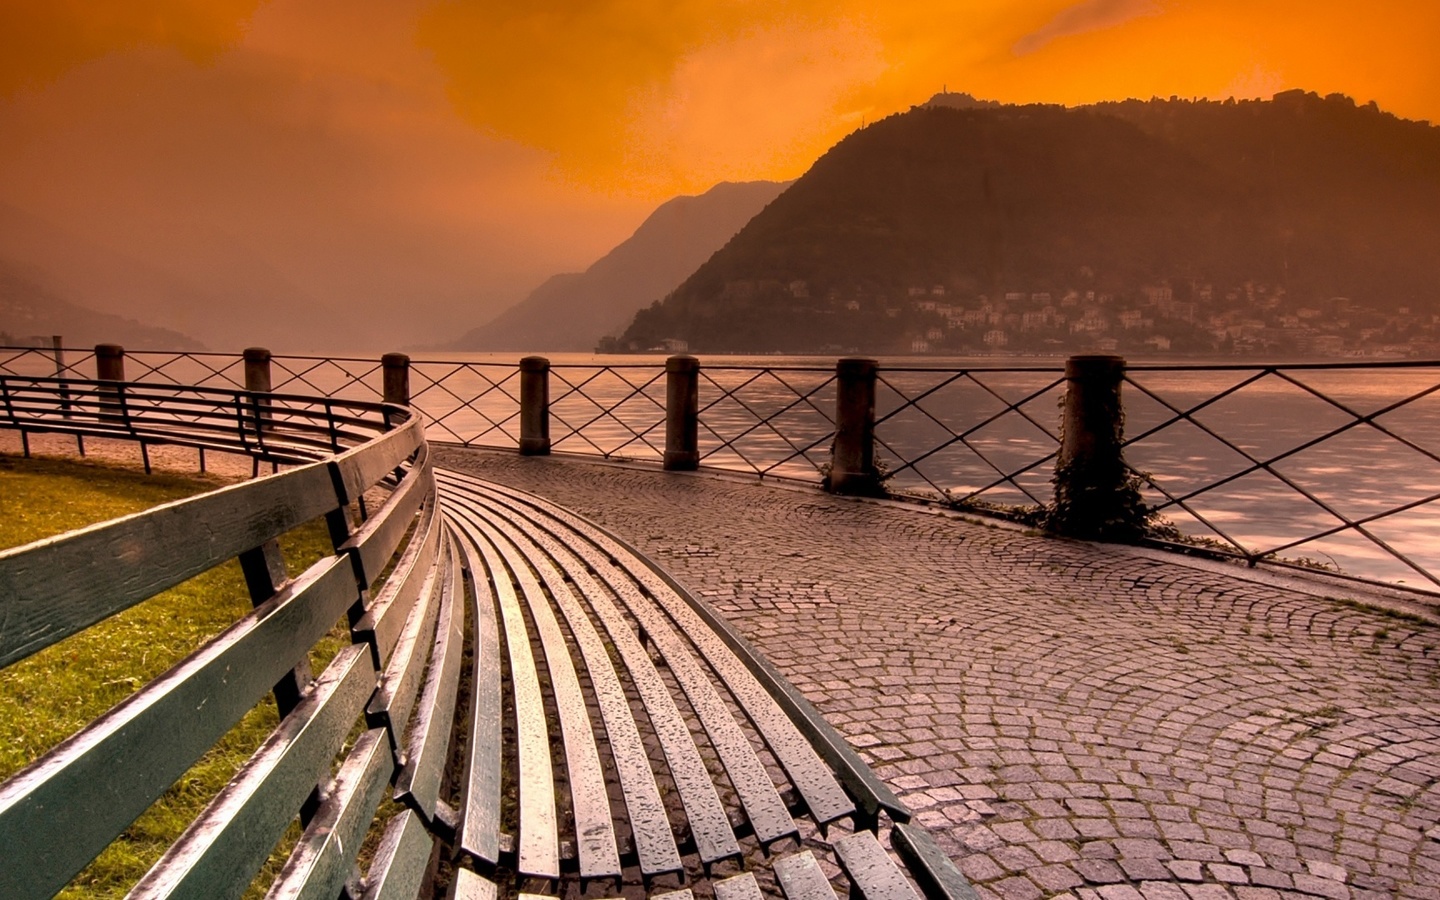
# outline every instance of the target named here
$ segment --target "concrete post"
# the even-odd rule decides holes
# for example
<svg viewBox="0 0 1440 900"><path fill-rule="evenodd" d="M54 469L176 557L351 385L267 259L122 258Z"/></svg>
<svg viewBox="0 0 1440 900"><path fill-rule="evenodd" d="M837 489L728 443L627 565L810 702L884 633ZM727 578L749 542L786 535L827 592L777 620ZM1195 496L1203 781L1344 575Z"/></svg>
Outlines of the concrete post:
<svg viewBox="0 0 1440 900"><path fill-rule="evenodd" d="M97 381L123 382L125 378L124 369L124 348L117 344L97 344L95 349ZM99 386L97 403L102 421L124 420L124 408L120 386Z"/></svg>
<svg viewBox="0 0 1440 900"><path fill-rule="evenodd" d="M66 369L64 359L63 339L61 335L52 335L51 340L52 353L55 369L55 378L60 379L65 379ZM71 419L71 399L67 386L62 382L59 387L59 392L63 419ZM78 435L76 441L84 441Z"/></svg>
<svg viewBox="0 0 1440 900"><path fill-rule="evenodd" d="M272 390L271 363L272 354L267 348L251 347L243 351L245 382L245 390L253 392L263 392L267 393Z"/></svg>
<svg viewBox="0 0 1440 900"><path fill-rule="evenodd" d="M117 344L97 344L95 349L97 380L114 381L124 381L124 348Z"/></svg>
<svg viewBox="0 0 1440 900"><path fill-rule="evenodd" d="M1073 356L1066 362L1066 392L1062 424L1062 438L1054 475L1055 499L1046 521L1051 530L1077 537L1119 540L1131 539L1143 533L1147 513L1123 456L1123 407L1121 392L1126 360L1113 355Z"/></svg>
<svg viewBox="0 0 1440 900"><path fill-rule="evenodd" d="M548 376L550 368L549 359L537 356L521 358L519 365L521 376L521 432L518 452L523 455L546 455L550 454Z"/></svg>
<svg viewBox="0 0 1440 900"><path fill-rule="evenodd" d="M410 405L410 391L409 378L410 356L402 353L388 353L383 355L381 360L383 377L382 394L383 402L404 406Z"/></svg>
<svg viewBox="0 0 1440 900"><path fill-rule="evenodd" d="M698 430L699 396L698 385L699 360L691 355L675 355L666 360L667 383L666 394L666 446L663 463L663 469L675 471L694 471L699 465Z"/></svg>
<svg viewBox="0 0 1440 900"><path fill-rule="evenodd" d="M874 437L877 361L866 358L843 358L837 361L836 436L833 448L828 488L832 493L855 495L874 495L882 493L879 475L874 462Z"/></svg>
<svg viewBox="0 0 1440 900"><path fill-rule="evenodd" d="M272 354L267 348L251 347L243 351L245 381L245 390L257 394L270 393L272 389L271 362ZM251 397L251 405L257 434L262 434L272 426L269 398Z"/></svg>

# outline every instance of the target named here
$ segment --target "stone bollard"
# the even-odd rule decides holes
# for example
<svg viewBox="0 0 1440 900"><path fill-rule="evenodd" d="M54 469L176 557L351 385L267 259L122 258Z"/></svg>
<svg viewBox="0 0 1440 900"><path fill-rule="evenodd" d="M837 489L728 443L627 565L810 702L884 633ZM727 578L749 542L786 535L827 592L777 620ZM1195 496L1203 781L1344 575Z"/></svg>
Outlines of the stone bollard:
<svg viewBox="0 0 1440 900"><path fill-rule="evenodd" d="M883 490L874 458L874 438L877 362L867 358L843 358L837 361L836 435L832 450L831 468L826 487L829 491L839 494L872 496L882 494Z"/></svg>
<svg viewBox="0 0 1440 900"><path fill-rule="evenodd" d="M96 360L97 380L108 381L125 381L124 360L125 352L123 346L116 344L97 344L94 349Z"/></svg>
<svg viewBox="0 0 1440 900"><path fill-rule="evenodd" d="M519 365L521 376L521 433L518 452L523 455L546 455L550 454L548 376L550 368L549 359L537 356L521 358Z"/></svg>
<svg viewBox="0 0 1440 900"><path fill-rule="evenodd" d="M403 406L410 405L410 390L409 379L410 357L402 353L387 353L382 356L382 402Z"/></svg>
<svg viewBox="0 0 1440 900"><path fill-rule="evenodd" d="M1075 537L1108 540L1132 540L1142 535L1148 517L1135 480L1123 458L1123 407L1121 392L1126 360L1115 355L1073 356L1065 363L1066 391L1062 423L1062 439L1053 479L1056 496L1045 518L1048 530Z"/></svg>
<svg viewBox="0 0 1440 900"><path fill-rule="evenodd" d="M95 349L97 381L124 382L124 348L117 344L97 344ZM96 400L100 421L124 423L125 417L123 395L123 389L119 384L112 386L98 386Z"/></svg>
<svg viewBox="0 0 1440 900"><path fill-rule="evenodd" d="M251 347L243 350L245 390L254 394L270 393L272 389L271 362L272 354L267 348ZM271 404L269 398L251 397L250 402L256 433L262 435L272 428Z"/></svg>
<svg viewBox="0 0 1440 900"><path fill-rule="evenodd" d="M666 394L666 445L663 463L664 470L679 471L694 471L699 465L698 429L699 394L698 385L699 360L691 355L675 355L666 360L667 383Z"/></svg>

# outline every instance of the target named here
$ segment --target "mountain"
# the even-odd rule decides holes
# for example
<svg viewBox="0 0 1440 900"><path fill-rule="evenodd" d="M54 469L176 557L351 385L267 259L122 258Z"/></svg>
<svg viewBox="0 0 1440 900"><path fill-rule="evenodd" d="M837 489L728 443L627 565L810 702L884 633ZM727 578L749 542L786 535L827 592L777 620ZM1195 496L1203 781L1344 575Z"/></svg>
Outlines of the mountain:
<svg viewBox="0 0 1440 900"><path fill-rule="evenodd" d="M672 337L699 351L769 352L957 350L995 348L1112 350L1143 334L1157 349L1224 350L1238 341L1271 340L1288 328L1299 350L1331 319L1371 323L1380 332L1397 319L1440 312L1440 128L1402 119L1342 96L1286 92L1269 101L1131 101L1083 107L988 105L958 94L888 118L846 137L670 295L637 315L620 343L643 350Z"/></svg>
<svg viewBox="0 0 1440 900"><path fill-rule="evenodd" d="M52 335L62 335L65 346L73 348L91 347L98 343L118 343L131 349L202 350L203 346L189 336L164 328L147 325L128 318L96 311L70 302L39 282L34 273L0 258L0 343L48 344Z"/></svg>
<svg viewBox="0 0 1440 900"><path fill-rule="evenodd" d="M445 349L473 351L590 351L601 337L618 333L640 308L670 292L788 186L773 182L726 183L718 184L702 195L677 197L659 206L640 226L633 235L583 272L554 275L525 299L486 324L472 330Z"/></svg>

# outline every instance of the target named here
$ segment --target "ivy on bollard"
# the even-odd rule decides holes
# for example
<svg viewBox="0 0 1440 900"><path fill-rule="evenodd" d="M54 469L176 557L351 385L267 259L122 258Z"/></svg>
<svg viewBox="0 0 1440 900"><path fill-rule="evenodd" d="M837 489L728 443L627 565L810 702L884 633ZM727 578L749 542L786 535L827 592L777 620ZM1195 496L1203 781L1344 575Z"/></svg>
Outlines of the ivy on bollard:
<svg viewBox="0 0 1440 900"><path fill-rule="evenodd" d="M1145 535L1153 513L1141 499L1141 478L1125 462L1122 451L1124 414L1120 391L1125 365L1123 358L1111 356L1075 356L1066 361L1067 390L1062 402L1061 446L1053 478L1054 497L1042 515L1044 528L1054 533L1077 538L1123 542L1136 541Z"/></svg>

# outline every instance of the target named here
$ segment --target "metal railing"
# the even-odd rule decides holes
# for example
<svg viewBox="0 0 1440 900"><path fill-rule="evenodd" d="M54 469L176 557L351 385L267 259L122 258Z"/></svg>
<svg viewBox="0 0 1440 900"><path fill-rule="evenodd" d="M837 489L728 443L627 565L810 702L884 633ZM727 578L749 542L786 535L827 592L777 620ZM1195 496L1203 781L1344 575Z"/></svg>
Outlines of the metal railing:
<svg viewBox="0 0 1440 900"><path fill-rule="evenodd" d="M1251 562L1286 562L1343 570L1383 581L1440 584L1440 362L1405 362L1317 364L1134 365L1125 374L1126 458L1141 480L1145 501L1191 543ZM881 476L889 493L973 507L1041 506L1050 502L1065 378L1059 362L1051 366L883 367L875 377L873 441ZM765 477L821 482L828 474L837 433L837 375L833 366L698 366L697 456L701 465ZM667 406L665 366L658 364L563 364L548 366L550 441L552 449L610 458L655 461L665 457ZM408 361L410 402L427 416L429 439L466 446L516 449L523 438L521 375L516 365L462 360ZM383 394L381 362L370 358L274 356L274 390L374 401ZM137 351L124 354L135 380L202 381L244 388L240 355ZM0 348L0 373L58 369L50 349ZM68 375L95 364L95 354L78 354L62 367Z"/></svg>

